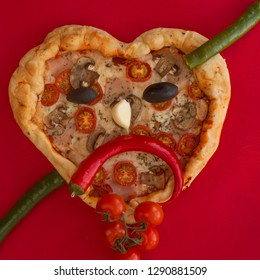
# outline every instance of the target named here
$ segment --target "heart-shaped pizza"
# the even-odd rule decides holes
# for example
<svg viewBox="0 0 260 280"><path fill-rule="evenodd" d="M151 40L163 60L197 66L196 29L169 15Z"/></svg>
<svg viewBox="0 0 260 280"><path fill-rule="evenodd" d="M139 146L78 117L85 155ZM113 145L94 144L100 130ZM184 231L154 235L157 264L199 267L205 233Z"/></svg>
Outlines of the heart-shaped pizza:
<svg viewBox="0 0 260 280"><path fill-rule="evenodd" d="M80 196L88 205L95 207L99 198L106 193L115 192L124 198L128 206L128 222L132 219L131 212L139 202L147 200L162 202L169 200L176 190L177 180L179 189L186 189L204 167L217 148L230 97L230 83L228 70L224 60L219 54L192 70L185 63L184 56L203 44L208 39L195 32L178 29L159 28L145 32L131 43L121 42L106 32L93 27L71 25L58 28L48 34L43 43L29 51L22 59L10 82L9 92L11 104L15 118L24 133L49 160L68 183L87 160L88 170L84 172L83 184L87 184L88 176L91 183L81 189ZM179 182L180 169L183 177L183 184ZM95 169L94 175L88 173L91 168Z"/></svg>

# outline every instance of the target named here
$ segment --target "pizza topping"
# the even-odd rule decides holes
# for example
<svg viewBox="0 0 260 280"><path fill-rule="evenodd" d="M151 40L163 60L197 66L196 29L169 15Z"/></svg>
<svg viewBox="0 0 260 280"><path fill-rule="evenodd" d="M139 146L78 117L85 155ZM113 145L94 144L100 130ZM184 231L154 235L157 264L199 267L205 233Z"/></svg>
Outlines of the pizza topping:
<svg viewBox="0 0 260 280"><path fill-rule="evenodd" d="M127 63L126 72L126 77L135 82L143 82L148 80L149 79L150 79L152 72L150 65L148 63L141 61L134 61L128 64Z"/></svg>
<svg viewBox="0 0 260 280"><path fill-rule="evenodd" d="M199 140L197 135L193 134L189 133L191 134L186 134L182 136L178 143L177 147L177 151L182 157L187 158L191 157L192 156L194 151L198 144Z"/></svg>
<svg viewBox="0 0 260 280"><path fill-rule="evenodd" d="M83 133L90 133L95 130L96 124L96 116L94 110L88 107L83 107L79 109L78 109L74 116L74 119L77 130L78 130Z"/></svg>
<svg viewBox="0 0 260 280"><path fill-rule="evenodd" d="M154 58L155 60L159 58L159 60L156 65L155 69L159 74L162 78L163 77L168 74L174 75L175 76L179 76L185 66L182 57L179 53L178 49L174 47L170 47L168 48L164 48L160 50L153 53Z"/></svg>
<svg viewBox="0 0 260 280"><path fill-rule="evenodd" d="M91 106L96 104L100 101L102 100L104 94L101 86L98 82L96 82L90 87L97 92L97 97L92 101L87 104L90 105L91 105Z"/></svg>
<svg viewBox="0 0 260 280"><path fill-rule="evenodd" d="M45 117L43 118L43 122L45 125L48 131L48 134L51 135L62 135L64 131L68 121L67 109L65 105L63 104L59 104L58 106Z"/></svg>
<svg viewBox="0 0 260 280"><path fill-rule="evenodd" d="M178 107L174 107L172 112L174 116L173 123L176 128L184 131L189 129L193 127L195 125L196 121L196 117L197 111L196 105L194 102L190 102L188 101L183 105Z"/></svg>
<svg viewBox="0 0 260 280"><path fill-rule="evenodd" d="M113 131L109 131L105 134L103 143L101 144L104 144L120 136L121 136L122 133L122 129L120 127L116 126L111 130Z"/></svg>
<svg viewBox="0 0 260 280"><path fill-rule="evenodd" d="M143 95L143 99L147 101L147 102L154 103L162 102L170 100L176 96L178 92L178 87L175 85L171 83L167 82L158 82L160 83L155 83L150 85L144 90Z"/></svg>
<svg viewBox="0 0 260 280"><path fill-rule="evenodd" d="M109 78L106 80L105 93L106 93L103 100L104 104L107 105L112 106L122 98L127 99L125 98L133 93L132 83L128 80L124 78Z"/></svg>
<svg viewBox="0 0 260 280"><path fill-rule="evenodd" d="M152 133L148 127L143 125L138 125L134 127L131 132L132 134L141 135L148 136L152 136Z"/></svg>
<svg viewBox="0 0 260 280"><path fill-rule="evenodd" d="M101 169L97 172L93 181L93 185L103 185L107 177L107 173L106 171L102 166Z"/></svg>
<svg viewBox="0 0 260 280"><path fill-rule="evenodd" d="M71 70L70 81L71 84L74 89L76 89L82 86L90 86L94 84L97 80L99 78L99 74L93 70L89 69L90 67L95 65L95 61L91 58L83 56L79 58L77 62Z"/></svg>
<svg viewBox="0 0 260 280"><path fill-rule="evenodd" d="M55 104L58 101L59 97L59 88L54 84L45 84L44 91L41 97L41 104L44 106L51 106Z"/></svg>
<svg viewBox="0 0 260 280"><path fill-rule="evenodd" d="M169 108L170 108L170 107L172 103L172 101L170 100L167 101L155 103L152 103L152 107L156 110L159 111L163 111Z"/></svg>
<svg viewBox="0 0 260 280"><path fill-rule="evenodd" d="M66 96L72 89L72 87L70 83L70 74L71 70L69 69L67 69L63 71L56 77L55 83L59 89L61 93L65 94Z"/></svg>
<svg viewBox="0 0 260 280"><path fill-rule="evenodd" d="M172 148L174 149L176 145L176 141L174 140L172 135L166 132L160 131L162 132L159 132L157 136L156 136L158 140L159 140L167 146Z"/></svg>
<svg viewBox="0 0 260 280"><path fill-rule="evenodd" d="M106 131L105 130L103 127L99 127L89 135L87 142L87 150L91 153L99 146L102 144L105 138Z"/></svg>
<svg viewBox="0 0 260 280"><path fill-rule="evenodd" d="M137 175L136 167L130 162L128 161L121 161L116 164L114 168L114 180L120 185L125 186L129 186L133 184L136 181Z"/></svg>
<svg viewBox="0 0 260 280"><path fill-rule="evenodd" d="M84 104L92 102L96 99L97 99L98 95L97 91L90 87L86 87L82 86L68 93L67 98L68 101L79 104Z"/></svg>
<svg viewBox="0 0 260 280"><path fill-rule="evenodd" d="M164 189L165 185L165 174L163 170L159 166L159 171L161 172L158 172L158 168L156 167L157 168L152 168L151 167L150 172L142 172L140 175L139 179L141 184L143 184L147 185L146 194L152 193L152 192Z"/></svg>
<svg viewBox="0 0 260 280"><path fill-rule="evenodd" d="M118 103L114 105L111 111L112 117L116 124L125 129L128 131L130 125L131 117L131 109L130 105L125 99L121 99Z"/></svg>
<svg viewBox="0 0 260 280"><path fill-rule="evenodd" d="M170 71L175 72L178 70L176 66L174 66L174 62L172 58L172 55L169 49L170 48L162 48L164 49L154 52L153 54L155 61L158 57L159 59L159 60L156 65L155 70L161 77L163 77L170 72Z"/></svg>
<svg viewBox="0 0 260 280"><path fill-rule="evenodd" d="M89 196L96 197L101 197L109 193L112 193L113 191L110 185L108 184L105 184L101 185L92 185L92 189L89 193Z"/></svg>

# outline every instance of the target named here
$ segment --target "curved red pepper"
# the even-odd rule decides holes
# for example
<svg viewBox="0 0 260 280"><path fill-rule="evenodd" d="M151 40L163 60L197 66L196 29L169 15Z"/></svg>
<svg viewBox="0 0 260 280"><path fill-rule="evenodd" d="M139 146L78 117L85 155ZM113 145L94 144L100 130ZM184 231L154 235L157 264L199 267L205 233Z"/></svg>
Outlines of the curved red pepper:
<svg viewBox="0 0 260 280"><path fill-rule="evenodd" d="M159 157L167 163L172 170L175 180L175 185L174 190L172 196L170 200L174 200L180 193L182 189L183 183L183 179L182 172L179 161L173 150L155 138L150 137L146 136L136 135L124 135L116 138L99 147L82 162L79 167L75 173L72 177L69 186L74 195L79 195L83 194L88 189L92 182L96 174L103 164L111 157L118 154L129 151L138 151L150 153Z"/></svg>

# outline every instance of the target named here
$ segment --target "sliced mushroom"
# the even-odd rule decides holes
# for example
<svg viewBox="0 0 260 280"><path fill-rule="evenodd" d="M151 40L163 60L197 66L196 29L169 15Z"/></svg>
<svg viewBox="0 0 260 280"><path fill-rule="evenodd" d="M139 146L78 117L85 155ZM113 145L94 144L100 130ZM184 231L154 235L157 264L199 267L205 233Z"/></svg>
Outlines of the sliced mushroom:
<svg viewBox="0 0 260 280"><path fill-rule="evenodd" d="M172 70L172 66L165 57L161 57L155 68L155 70L159 73L161 77L163 77L169 72Z"/></svg>
<svg viewBox="0 0 260 280"><path fill-rule="evenodd" d="M155 67L155 69L159 74L162 78L163 77L168 74L170 74L175 77L177 77L181 75L183 71L187 72L188 68L184 61L182 56L176 48L172 47L168 48L163 48L162 50L158 51L153 54L154 58L154 59L159 58L159 60Z"/></svg>
<svg viewBox="0 0 260 280"><path fill-rule="evenodd" d="M183 106L179 107L175 107L172 112L174 117L173 121L174 125L177 129L183 130L187 130L193 127L196 123L196 116L197 112L196 105L194 102L186 102Z"/></svg>
<svg viewBox="0 0 260 280"><path fill-rule="evenodd" d="M94 132L89 135L87 142L87 150L91 153L99 146L104 142L106 132L104 128L102 127L98 127Z"/></svg>
<svg viewBox="0 0 260 280"><path fill-rule="evenodd" d="M83 56L85 57L80 57L77 62L74 66L71 71L70 80L70 82L73 88L76 89L82 86L92 86L99 77L99 74L95 71L89 69L90 67L95 65L95 61L91 58L87 57Z"/></svg>
<svg viewBox="0 0 260 280"><path fill-rule="evenodd" d="M164 189L165 185L165 174L163 170L159 167L152 167L149 172L142 172L140 175L139 179L141 184L144 184L148 186L148 193L150 193L159 190ZM158 172L158 169L160 169L160 172Z"/></svg>
<svg viewBox="0 0 260 280"><path fill-rule="evenodd" d="M63 134L64 131L68 121L68 117L66 113L66 106L63 104L59 104L57 107L46 116L43 118L43 122L45 125L50 135L59 135Z"/></svg>
<svg viewBox="0 0 260 280"><path fill-rule="evenodd" d="M122 134L122 129L120 127L116 126L111 132L105 134L104 140L102 144L104 144L109 141L115 138L116 138Z"/></svg>
<svg viewBox="0 0 260 280"><path fill-rule="evenodd" d="M50 134L57 136L59 136L63 134L65 130L65 127L61 126L63 125L57 124L55 126L51 131L52 133Z"/></svg>

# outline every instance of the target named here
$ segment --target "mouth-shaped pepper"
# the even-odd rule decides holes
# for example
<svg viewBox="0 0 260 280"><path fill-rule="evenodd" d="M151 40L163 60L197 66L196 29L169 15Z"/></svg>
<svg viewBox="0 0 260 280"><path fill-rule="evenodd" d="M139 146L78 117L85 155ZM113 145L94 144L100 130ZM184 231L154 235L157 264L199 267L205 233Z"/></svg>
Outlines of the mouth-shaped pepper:
<svg viewBox="0 0 260 280"><path fill-rule="evenodd" d="M181 167L178 159L174 151L156 138L140 135L124 135L116 138L99 147L82 162L77 170L72 177L70 182L69 187L72 192L72 196L80 195L84 194L91 185L94 179L97 172L108 159L118 154L129 151L139 151L149 153L159 157L166 162L171 169L173 173L174 177L174 185L173 192L170 199L167 201L171 201L175 200L182 190L183 184L183 177Z"/></svg>

